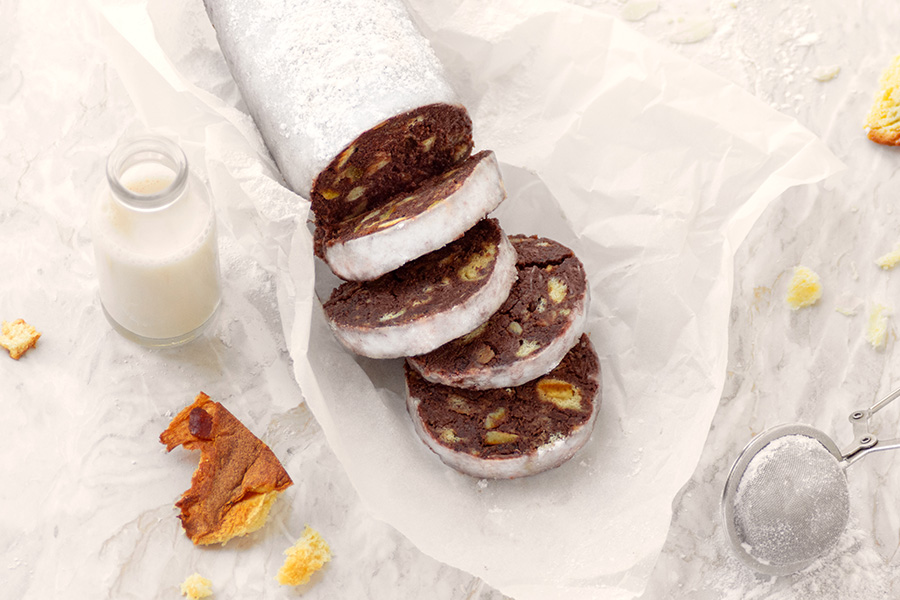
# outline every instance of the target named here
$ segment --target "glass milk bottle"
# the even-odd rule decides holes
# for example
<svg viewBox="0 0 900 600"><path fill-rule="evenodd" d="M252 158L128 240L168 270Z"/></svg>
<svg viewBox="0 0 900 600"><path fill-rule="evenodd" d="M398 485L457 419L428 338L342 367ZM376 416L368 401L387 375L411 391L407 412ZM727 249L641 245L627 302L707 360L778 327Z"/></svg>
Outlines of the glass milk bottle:
<svg viewBox="0 0 900 600"><path fill-rule="evenodd" d="M214 208L205 186L190 172L184 152L175 142L162 136L145 135L121 141L109 156L106 172L108 185L96 200L91 213L91 225L101 303L107 318L117 331L131 340L150 346L169 346L184 343L197 337L210 322L219 305L221 296Z"/></svg>

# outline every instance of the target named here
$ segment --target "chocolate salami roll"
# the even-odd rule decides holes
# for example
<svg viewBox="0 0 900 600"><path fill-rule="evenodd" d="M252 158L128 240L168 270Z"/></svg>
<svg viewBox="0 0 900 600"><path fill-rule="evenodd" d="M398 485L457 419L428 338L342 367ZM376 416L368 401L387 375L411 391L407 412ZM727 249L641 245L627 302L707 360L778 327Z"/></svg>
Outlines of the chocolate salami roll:
<svg viewBox="0 0 900 600"><path fill-rule="evenodd" d="M336 337L352 352L373 358L393 358L429 352L447 342L474 329L487 320L504 302L516 278L516 254L495 219L484 219L461 238L371 282L347 282L336 288L323 306L326 317Z"/></svg>
<svg viewBox="0 0 900 600"><path fill-rule="evenodd" d="M315 250L342 279L370 280L450 242L487 215L504 197L496 161L477 161L477 171L456 193L444 194L440 204L450 227L434 228L435 218L408 219L393 226L381 220L378 235L348 246L348 221L370 217L398 198L425 191L431 195L434 179L464 164L473 150L471 119L446 80L442 68L430 46L411 21L402 0L204 0L224 56L250 112L289 187L310 199L315 221Z"/></svg>
<svg viewBox="0 0 900 600"><path fill-rule="evenodd" d="M459 389L429 382L406 364L407 407L419 437L447 465L465 474L480 478L514 478L539 473L558 466L572 457L589 439L600 405L600 370L599 361L587 334L583 336L553 371L521 386L481 391Z"/></svg>
<svg viewBox="0 0 900 600"><path fill-rule="evenodd" d="M552 240L530 236L508 236L517 253L518 278L505 302L489 320L477 329L427 354L408 358L408 362L427 380L445 385L470 389L487 389L520 385L553 370L576 343L584 330L589 307L589 290L583 265L570 249Z"/></svg>
<svg viewBox="0 0 900 600"><path fill-rule="evenodd" d="M229 68L249 110L290 188L307 197L317 176L328 167L343 167L360 146L351 145L357 139L376 148L357 157L375 158L378 152L437 136L429 156L442 156L422 166L421 180L446 168L447 164L464 159L471 147L471 122L445 78L443 70L427 40L418 32L401 0L204 0L206 10ZM325 221L340 220L339 214L358 210L335 203L337 208L323 211ZM326 179L331 190L339 173L333 171ZM415 171L415 167L405 164L404 170Z"/></svg>

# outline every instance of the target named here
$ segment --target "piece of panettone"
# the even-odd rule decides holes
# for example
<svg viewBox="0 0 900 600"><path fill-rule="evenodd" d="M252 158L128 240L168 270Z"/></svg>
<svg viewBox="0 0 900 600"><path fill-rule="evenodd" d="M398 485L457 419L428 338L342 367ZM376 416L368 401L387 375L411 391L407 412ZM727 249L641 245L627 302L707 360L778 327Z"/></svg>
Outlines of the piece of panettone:
<svg viewBox="0 0 900 600"><path fill-rule="evenodd" d="M227 542L231 538L248 534L262 527L278 494L293 483L274 453L225 408L201 392L192 404L181 411L159 437L169 452L180 444L190 450L199 449L201 453L199 466L192 476L191 486L176 504L181 510L180 519L187 535L195 544L202 545Z"/></svg>
<svg viewBox="0 0 900 600"><path fill-rule="evenodd" d="M318 532L307 525L302 535L295 544L284 552L286 558L276 577L277 581L283 585L300 585L308 582L313 574L324 566L331 558L330 547Z"/></svg>
<svg viewBox="0 0 900 600"><path fill-rule="evenodd" d="M891 145L900 145L900 54L894 58L880 76L878 90L875 95L873 105L867 116L865 125L869 139L880 144Z"/></svg>

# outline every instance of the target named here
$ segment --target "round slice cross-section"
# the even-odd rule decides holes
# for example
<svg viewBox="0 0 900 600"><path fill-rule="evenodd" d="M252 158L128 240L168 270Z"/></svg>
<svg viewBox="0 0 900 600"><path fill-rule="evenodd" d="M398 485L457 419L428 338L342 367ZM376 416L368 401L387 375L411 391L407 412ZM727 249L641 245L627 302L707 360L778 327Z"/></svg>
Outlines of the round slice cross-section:
<svg viewBox="0 0 900 600"><path fill-rule="evenodd" d="M441 174L460 164L470 156L473 147L471 121L465 108L457 104L439 103L416 108L394 116L364 132L334 156L329 165L317 175L310 192L311 208L316 218L316 238L322 242L333 237L332 229L341 222L377 208L398 194L412 192L428 179Z"/></svg>
<svg viewBox="0 0 900 600"><path fill-rule="evenodd" d="M324 259L336 275L346 280L362 281L374 279L457 239L499 205L506 195L494 152L482 151L457 166L420 184L415 190L398 194L377 208L346 220L332 229L330 239L324 240Z"/></svg>
<svg viewBox="0 0 900 600"><path fill-rule="evenodd" d="M408 362L427 380L445 385L470 389L488 389L517 386L543 375L557 366L583 333L589 308L589 288L583 265L570 249L552 240L530 236L508 236L517 253L518 279L505 302L487 322L473 331L427 354L408 358Z"/></svg>
<svg viewBox="0 0 900 600"><path fill-rule="evenodd" d="M344 283L335 289L323 307L327 319L335 335L345 347L358 354L373 358L395 358L428 352L476 328L488 319L504 302L516 278L516 253L495 219L485 219L478 223L461 238L373 281Z"/></svg>
<svg viewBox="0 0 900 600"><path fill-rule="evenodd" d="M489 390L466 390L428 382L406 364L407 407L419 437L448 466L473 477L510 479L539 473L557 467L572 457L588 440L596 420L601 397L599 360L586 333L553 371L522 386Z"/></svg>

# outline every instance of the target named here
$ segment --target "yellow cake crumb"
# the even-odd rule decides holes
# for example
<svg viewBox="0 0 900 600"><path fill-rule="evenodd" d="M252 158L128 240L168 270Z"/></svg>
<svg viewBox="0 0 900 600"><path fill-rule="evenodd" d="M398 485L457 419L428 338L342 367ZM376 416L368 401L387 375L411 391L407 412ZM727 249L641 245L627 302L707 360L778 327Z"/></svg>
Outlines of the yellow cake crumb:
<svg viewBox="0 0 900 600"><path fill-rule="evenodd" d="M0 346L7 350L12 358L17 360L29 349L35 346L41 335L36 329L21 319L17 319L10 323L3 321L0 336Z"/></svg>
<svg viewBox="0 0 900 600"><path fill-rule="evenodd" d="M287 557L276 578L280 584L296 586L308 582L313 573L322 568L331 558L330 548L318 532L307 526L294 546L287 549L284 553Z"/></svg>
<svg viewBox="0 0 900 600"><path fill-rule="evenodd" d="M210 580L205 578L198 573L194 573L187 578L181 585L181 594L191 600L198 600L212 596L212 584Z"/></svg>
<svg viewBox="0 0 900 600"><path fill-rule="evenodd" d="M888 318L891 313L889 308L881 304L876 303L871 307L869 312L868 327L866 333L866 340L876 349L884 347L888 331Z"/></svg>
<svg viewBox="0 0 900 600"><path fill-rule="evenodd" d="M894 57L890 63L880 76L878 90L875 95L873 105L866 118L865 125L869 139L880 144L893 145L900 145L900 55Z"/></svg>
<svg viewBox="0 0 900 600"><path fill-rule="evenodd" d="M813 305L819 300L822 295L822 287L819 276L815 272L808 268L803 266L796 266L790 283L786 300L791 309L795 310Z"/></svg>
<svg viewBox="0 0 900 600"><path fill-rule="evenodd" d="M900 244L897 244L892 251L880 257L875 261L878 266L885 270L891 269L900 263Z"/></svg>

